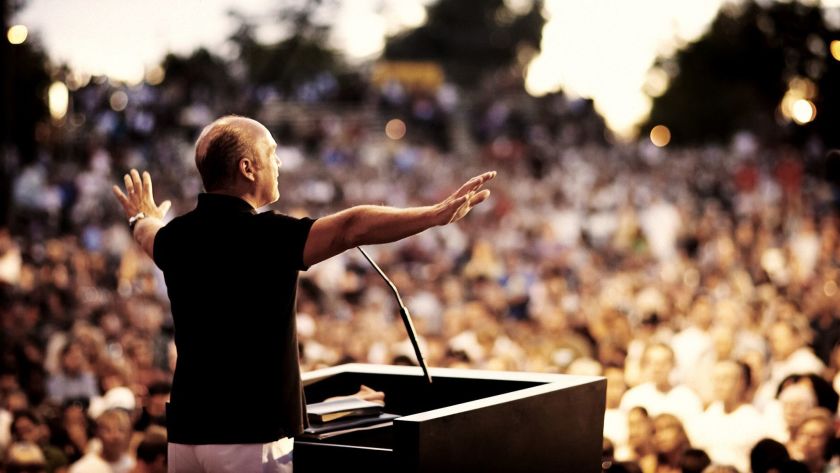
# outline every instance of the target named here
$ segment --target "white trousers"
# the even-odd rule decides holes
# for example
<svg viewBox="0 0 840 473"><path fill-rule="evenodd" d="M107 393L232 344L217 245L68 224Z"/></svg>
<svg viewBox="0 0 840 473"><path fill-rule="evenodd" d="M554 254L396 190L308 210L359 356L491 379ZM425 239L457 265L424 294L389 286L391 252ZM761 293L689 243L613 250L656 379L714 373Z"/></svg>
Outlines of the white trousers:
<svg viewBox="0 0 840 473"><path fill-rule="evenodd" d="M274 442L263 444L229 444L189 445L173 443L168 443L168 473L292 473L292 452L295 441L291 438L282 438Z"/></svg>

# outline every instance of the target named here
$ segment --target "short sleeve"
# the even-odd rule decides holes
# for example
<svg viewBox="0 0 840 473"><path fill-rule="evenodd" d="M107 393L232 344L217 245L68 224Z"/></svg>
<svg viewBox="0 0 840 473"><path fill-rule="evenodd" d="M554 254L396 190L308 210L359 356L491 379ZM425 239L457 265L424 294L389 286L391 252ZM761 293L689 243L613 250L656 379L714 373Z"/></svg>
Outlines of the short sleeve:
<svg viewBox="0 0 840 473"><path fill-rule="evenodd" d="M281 251L281 256L284 260L293 264L296 269L304 271L309 268L304 263L303 256L305 245L311 228L315 220L307 217L301 218L294 218L275 211L261 213L258 217L262 220L261 229L266 231L273 245Z"/></svg>
<svg viewBox="0 0 840 473"><path fill-rule="evenodd" d="M169 243L169 235L168 226L164 226L158 230L155 236L153 246L153 260L158 267L163 271L169 260L169 249L171 245Z"/></svg>

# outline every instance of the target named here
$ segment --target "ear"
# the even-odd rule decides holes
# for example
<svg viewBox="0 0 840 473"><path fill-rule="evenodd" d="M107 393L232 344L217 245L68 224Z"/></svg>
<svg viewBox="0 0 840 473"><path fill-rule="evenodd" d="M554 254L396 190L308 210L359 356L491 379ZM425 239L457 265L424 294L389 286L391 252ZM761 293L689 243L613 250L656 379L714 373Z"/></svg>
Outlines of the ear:
<svg viewBox="0 0 840 473"><path fill-rule="evenodd" d="M254 164L250 158L244 158L239 161L239 171L245 179L246 179L254 183L255 179L255 168Z"/></svg>

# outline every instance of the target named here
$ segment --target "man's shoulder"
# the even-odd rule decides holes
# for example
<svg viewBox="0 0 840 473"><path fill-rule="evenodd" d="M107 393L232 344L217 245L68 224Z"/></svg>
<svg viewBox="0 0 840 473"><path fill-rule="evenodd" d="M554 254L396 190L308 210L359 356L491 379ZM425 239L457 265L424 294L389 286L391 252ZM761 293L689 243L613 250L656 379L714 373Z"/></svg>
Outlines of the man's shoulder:
<svg viewBox="0 0 840 473"><path fill-rule="evenodd" d="M197 209L194 209L173 218L164 226L168 226L172 225L176 226L188 224L200 218L200 214Z"/></svg>
<svg viewBox="0 0 840 473"><path fill-rule="evenodd" d="M157 236L162 235L170 234L173 232L178 232L187 231L195 226L199 221L200 217L195 209L194 209L181 215L174 217L163 226L158 232Z"/></svg>

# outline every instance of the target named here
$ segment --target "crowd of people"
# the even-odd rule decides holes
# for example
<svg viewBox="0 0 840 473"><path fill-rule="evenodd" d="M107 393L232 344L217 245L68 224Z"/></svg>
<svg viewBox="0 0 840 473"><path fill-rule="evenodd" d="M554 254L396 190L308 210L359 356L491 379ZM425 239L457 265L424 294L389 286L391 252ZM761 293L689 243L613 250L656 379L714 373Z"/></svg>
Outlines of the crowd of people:
<svg viewBox="0 0 840 473"><path fill-rule="evenodd" d="M368 124L338 115L269 124L279 142L281 200L274 207L290 215L318 217L356 204L422 205L439 200L466 177L497 168L491 199L464 221L368 251L395 282L414 318L430 366L604 375L608 379L604 468L613 471L671 472L684 471L840 471L837 446L840 381L840 264L839 187L822 173L819 151L766 147L744 134L727 147L657 148L644 142L620 145L568 138L576 126L536 112L517 122L517 134L506 133L511 100L501 95L484 104L484 137L469 157L410 134L396 141ZM94 81L78 91L62 133L44 134L41 157L21 167L13 187L13 221L0 232L0 367L0 448L6 471L23 471L34 463L47 471L162 471L166 448L164 408L176 356L162 273L135 246L109 189L130 166L152 172L157 200L172 199L174 216L192 209L202 186L193 164L193 142L201 126L214 118L216 105L169 89L143 86L128 91L125 111L109 108L110 84ZM349 362L414 363L414 356L388 289L359 253L351 251L316 265L301 275L297 316L303 371Z"/></svg>

